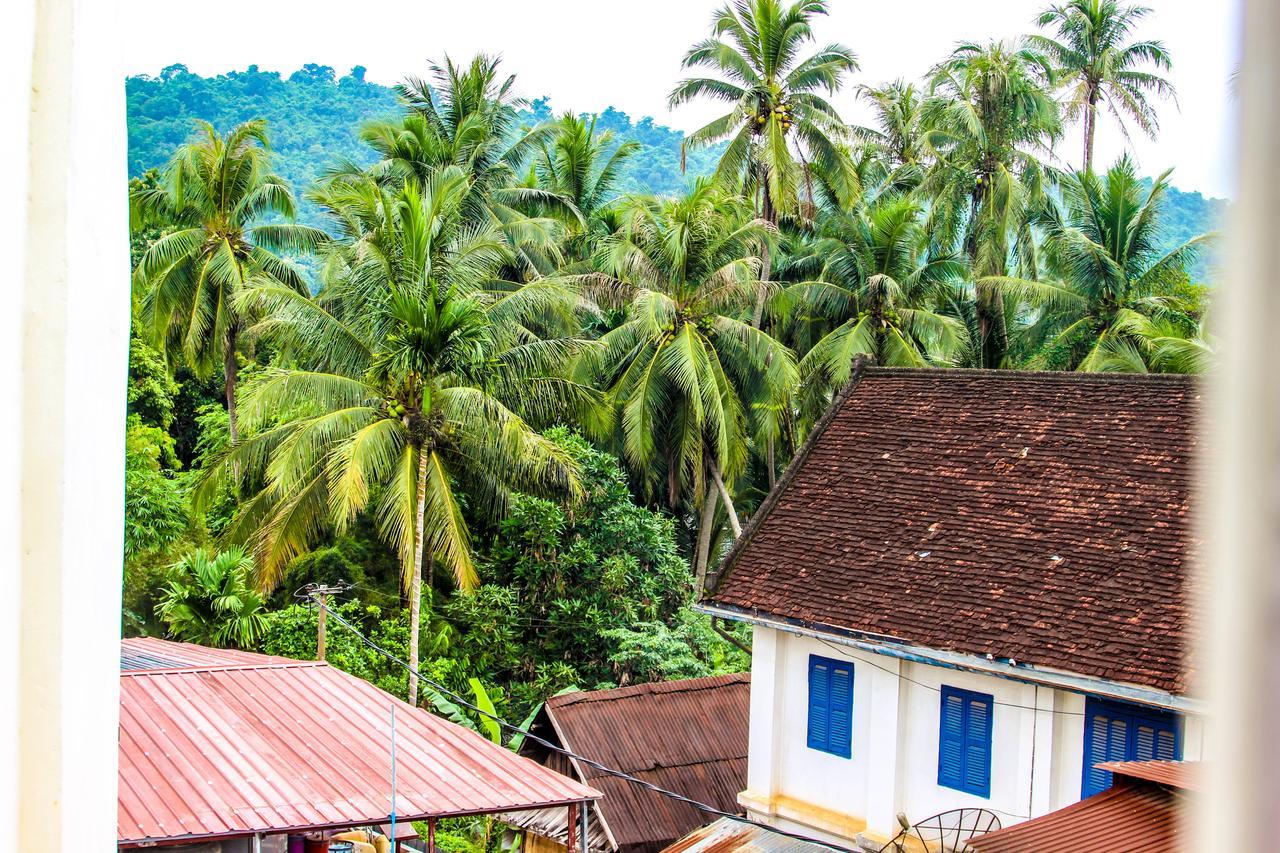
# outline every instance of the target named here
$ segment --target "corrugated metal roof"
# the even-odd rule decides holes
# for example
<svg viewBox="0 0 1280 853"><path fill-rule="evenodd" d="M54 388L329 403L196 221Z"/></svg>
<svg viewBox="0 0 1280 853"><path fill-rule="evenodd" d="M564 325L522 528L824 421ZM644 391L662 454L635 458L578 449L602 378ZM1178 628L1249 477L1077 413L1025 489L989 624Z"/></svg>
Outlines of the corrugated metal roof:
<svg viewBox="0 0 1280 853"><path fill-rule="evenodd" d="M829 848L816 844L802 841L768 831L765 827L721 817L715 822L694 831L665 849L664 853L733 853L737 851L749 851L753 853L830 853Z"/></svg>
<svg viewBox="0 0 1280 853"><path fill-rule="evenodd" d="M543 712L553 731L549 738L579 755L728 812L738 812L737 795L746 785L750 675L733 674L696 679L636 685L610 690L569 693L549 699ZM594 812L613 848L628 853L654 853L710 819L707 812L644 789L635 784L575 762L571 768L581 779L605 793ZM528 741L524 752L551 761L536 745Z"/></svg>
<svg viewBox="0 0 1280 853"><path fill-rule="evenodd" d="M120 845L279 831L315 826L345 826L383 822L391 808L390 713L395 706L397 758L397 817L406 820L557 804L599 797L598 792L489 742L480 735L399 700L363 681L324 664L236 653L238 663L159 670L124 671L121 675L118 838ZM182 649L165 656L167 645L148 649L171 662Z"/></svg>
<svg viewBox="0 0 1280 853"><path fill-rule="evenodd" d="M969 841L970 847L981 853L1077 853L1083 849L1094 853L1141 853L1145 851L1169 851L1183 849L1187 836L1183 830L1181 808L1186 801L1186 796L1165 786L1141 780L1117 777L1115 786L1107 790L1067 807Z"/></svg>
<svg viewBox="0 0 1280 853"><path fill-rule="evenodd" d="M1113 773L1170 786L1178 789L1199 792L1204 790L1204 771L1202 762L1178 761L1154 761L1113 762L1103 763L1096 766Z"/></svg>

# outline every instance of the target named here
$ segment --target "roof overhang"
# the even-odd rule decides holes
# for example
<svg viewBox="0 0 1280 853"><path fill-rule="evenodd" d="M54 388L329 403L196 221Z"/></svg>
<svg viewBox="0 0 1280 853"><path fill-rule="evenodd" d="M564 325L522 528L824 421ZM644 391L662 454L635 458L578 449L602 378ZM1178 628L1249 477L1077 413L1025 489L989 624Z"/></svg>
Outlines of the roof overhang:
<svg viewBox="0 0 1280 853"><path fill-rule="evenodd" d="M1204 715L1208 709L1202 700L1143 686L1110 681L1010 660L993 659L915 645L901 639L781 617L758 611L751 612L730 606L709 602L698 602L693 608L709 616L775 629L796 635L825 640L862 651L908 661L985 674L1016 681L1131 702L1175 711L1185 714Z"/></svg>

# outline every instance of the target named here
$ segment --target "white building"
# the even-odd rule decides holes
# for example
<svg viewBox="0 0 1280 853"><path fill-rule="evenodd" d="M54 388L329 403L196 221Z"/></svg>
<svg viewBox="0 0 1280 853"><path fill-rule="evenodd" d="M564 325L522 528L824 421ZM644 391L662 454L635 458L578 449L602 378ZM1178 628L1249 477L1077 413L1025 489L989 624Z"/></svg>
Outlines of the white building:
<svg viewBox="0 0 1280 853"><path fill-rule="evenodd" d="M899 812L914 822L948 810L973 806L995 812L1005 826L1054 810L1108 787L1112 777L1092 766L1103 761L1206 757L1205 730L1182 658L1191 638L1188 566L1195 543L1188 528L1198 392L1186 378L865 368L845 389L730 553L700 607L711 615L754 625L748 781L738 800L756 820L834 842L876 848L897 831Z"/></svg>

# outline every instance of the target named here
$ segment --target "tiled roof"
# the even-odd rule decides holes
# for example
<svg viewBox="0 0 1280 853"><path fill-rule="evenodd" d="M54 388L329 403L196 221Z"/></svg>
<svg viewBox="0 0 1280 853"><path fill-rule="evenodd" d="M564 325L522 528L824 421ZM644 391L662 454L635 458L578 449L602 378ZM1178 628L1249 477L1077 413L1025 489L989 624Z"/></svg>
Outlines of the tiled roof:
<svg viewBox="0 0 1280 853"><path fill-rule="evenodd" d="M1185 786L1148 780L1141 765L1176 765L1180 762L1126 762L1107 765L1117 776L1113 787L1070 806L969 841L970 848L980 853L1021 853L1026 850L1041 853L1075 853L1086 850L1102 853L1153 853L1185 849L1188 842ZM1180 781L1197 778L1197 767L1184 763L1179 769L1160 768Z"/></svg>
<svg viewBox="0 0 1280 853"><path fill-rule="evenodd" d="M1189 525L1199 392L1190 378L1038 373L863 368L844 390L726 559L709 603L820 626L892 637L914 645L1025 663L1182 694L1188 685L1181 657L1190 642L1190 561L1195 545Z"/></svg>
<svg viewBox="0 0 1280 853"><path fill-rule="evenodd" d="M746 785L750 675L735 674L677 681L636 685L611 690L570 693L548 699L544 713L560 745L589 759L728 812L738 812L737 795ZM633 853L656 852L709 820L702 811L646 790L630 782L575 762L572 771L605 796L595 805L602 827L618 850ZM520 825L536 828L532 820L517 821ZM551 829L547 821L536 824ZM530 755L539 751L533 744Z"/></svg>
<svg viewBox="0 0 1280 853"><path fill-rule="evenodd" d="M396 708L396 813L403 820L566 803L599 797L596 791L499 746L476 733L407 704L363 681L324 664L235 652L235 663L121 672L118 803L118 843L125 846L275 832L310 827L361 825L386 821L391 811L390 716ZM170 661L185 657L181 644L125 639L122 655L145 652Z"/></svg>

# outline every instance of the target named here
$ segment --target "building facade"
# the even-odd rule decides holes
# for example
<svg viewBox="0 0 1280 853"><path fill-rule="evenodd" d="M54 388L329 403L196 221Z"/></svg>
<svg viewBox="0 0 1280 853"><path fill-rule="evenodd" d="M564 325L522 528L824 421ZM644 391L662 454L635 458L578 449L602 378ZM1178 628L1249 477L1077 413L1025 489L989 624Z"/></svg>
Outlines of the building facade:
<svg viewBox="0 0 1280 853"><path fill-rule="evenodd" d="M1103 762L1208 758L1213 750L1182 654L1190 641L1188 564L1197 544L1187 528L1197 392L1187 380L1083 377L1069 375L863 369L842 393L728 556L700 608L715 617L754 625L748 777L739 801L756 820L835 843L876 849L899 830L902 814L910 824L961 807L987 809L1006 826L1055 810L1110 787L1112 774L1095 766Z"/></svg>

